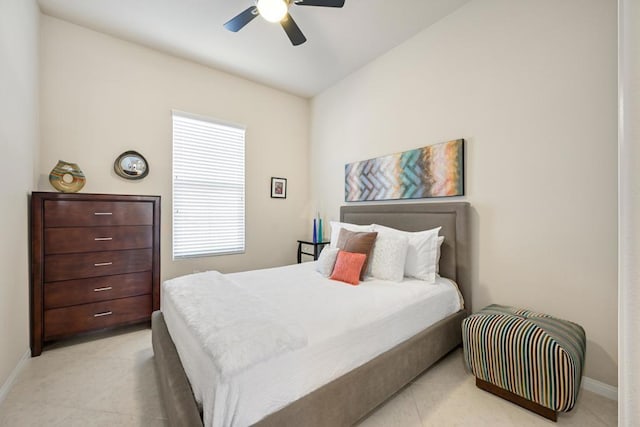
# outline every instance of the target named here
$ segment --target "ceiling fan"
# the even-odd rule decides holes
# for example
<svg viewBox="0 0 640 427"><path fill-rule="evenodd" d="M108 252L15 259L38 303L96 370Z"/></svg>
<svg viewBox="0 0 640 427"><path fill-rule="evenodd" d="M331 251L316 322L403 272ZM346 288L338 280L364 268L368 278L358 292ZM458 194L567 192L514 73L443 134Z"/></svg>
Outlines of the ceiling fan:
<svg viewBox="0 0 640 427"><path fill-rule="evenodd" d="M339 8L343 7L345 0L256 0L255 6L250 7L245 10L224 24L224 27L230 31L237 32L259 15L269 22L279 22L294 46L304 43L307 39L288 12L291 5L332 7Z"/></svg>

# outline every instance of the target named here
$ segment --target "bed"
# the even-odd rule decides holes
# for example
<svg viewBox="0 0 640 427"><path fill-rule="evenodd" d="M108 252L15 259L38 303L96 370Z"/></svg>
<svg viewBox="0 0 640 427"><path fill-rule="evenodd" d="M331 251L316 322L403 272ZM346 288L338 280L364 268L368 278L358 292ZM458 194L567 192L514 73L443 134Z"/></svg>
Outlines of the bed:
<svg viewBox="0 0 640 427"><path fill-rule="evenodd" d="M465 308L448 315L423 330L419 330L367 361L352 368L325 384L301 396L256 421L254 425L269 426L304 425L308 426L351 425L361 419L418 375L461 343L461 321L471 309L471 286L469 278L468 204L461 202L451 203L427 203L342 206L341 211L341 221L357 224L375 223L408 231L418 231L441 226L440 235L445 236L440 263L440 274L455 281L465 301ZM183 365L162 312L155 312L152 319L153 345L161 392L171 425L202 426L203 420L194 392L200 397L203 386L198 379L191 384L185 371L185 365L189 371L193 363L189 360ZM191 353L185 353L184 346L185 337L172 319L170 324L184 356ZM289 392L286 388L272 392ZM291 371L291 376L295 379L296 372ZM314 365L305 366L310 370ZM225 420L222 424L233 423Z"/></svg>

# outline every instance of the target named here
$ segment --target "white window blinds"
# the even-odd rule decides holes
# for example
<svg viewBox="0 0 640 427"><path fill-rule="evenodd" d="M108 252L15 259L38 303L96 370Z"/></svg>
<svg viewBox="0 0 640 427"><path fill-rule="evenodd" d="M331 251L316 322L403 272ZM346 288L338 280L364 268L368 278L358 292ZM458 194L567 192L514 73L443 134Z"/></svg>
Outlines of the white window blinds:
<svg viewBox="0 0 640 427"><path fill-rule="evenodd" d="M173 259L214 255L242 253L245 249L245 128L219 123L209 119L174 111L173 116Z"/></svg>

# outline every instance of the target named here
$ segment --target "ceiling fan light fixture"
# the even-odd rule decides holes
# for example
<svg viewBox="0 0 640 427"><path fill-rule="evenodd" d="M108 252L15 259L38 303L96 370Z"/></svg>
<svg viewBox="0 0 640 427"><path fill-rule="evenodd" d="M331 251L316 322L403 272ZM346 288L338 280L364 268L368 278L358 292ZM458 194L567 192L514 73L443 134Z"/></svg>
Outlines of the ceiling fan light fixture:
<svg viewBox="0 0 640 427"><path fill-rule="evenodd" d="M288 3L284 0L257 0L257 7L259 11L261 16L265 19L270 22L280 22L286 15L288 11Z"/></svg>
<svg viewBox="0 0 640 427"><path fill-rule="evenodd" d="M345 0L253 0L255 5L248 8L225 23L224 26L227 30L234 32L238 32L259 15L268 21L274 23L279 22L293 45L297 46L307 42L306 38L292 17L288 14L288 10L291 5L310 6L316 6L338 8L343 7Z"/></svg>

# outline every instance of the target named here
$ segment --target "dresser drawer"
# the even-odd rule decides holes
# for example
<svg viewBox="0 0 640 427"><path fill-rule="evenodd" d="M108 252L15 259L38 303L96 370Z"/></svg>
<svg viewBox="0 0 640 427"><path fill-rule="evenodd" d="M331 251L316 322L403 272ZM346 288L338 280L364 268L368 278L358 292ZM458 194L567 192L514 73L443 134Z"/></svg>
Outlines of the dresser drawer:
<svg viewBox="0 0 640 427"><path fill-rule="evenodd" d="M120 202L98 201L80 201L48 200L44 203L44 227L71 227L94 226L131 225L153 225L153 204L149 202Z"/></svg>
<svg viewBox="0 0 640 427"><path fill-rule="evenodd" d="M149 295L134 297L80 305L64 308L45 310L44 315L44 336L46 340L83 332L149 319L151 314L151 299Z"/></svg>
<svg viewBox="0 0 640 427"><path fill-rule="evenodd" d="M45 283L44 288L44 309L58 308L75 305L148 294L152 294L152 276L150 271L144 272L110 276Z"/></svg>
<svg viewBox="0 0 640 427"><path fill-rule="evenodd" d="M94 252L77 254L49 255L45 257L44 266L44 281L49 282L120 274L147 271L152 268L152 249L137 249L135 250Z"/></svg>
<svg viewBox="0 0 640 427"><path fill-rule="evenodd" d="M45 254L55 254L85 252L106 251L147 248L153 247L153 234L151 226L118 226L116 227L84 227L62 228L48 228L44 230L44 248Z"/></svg>

